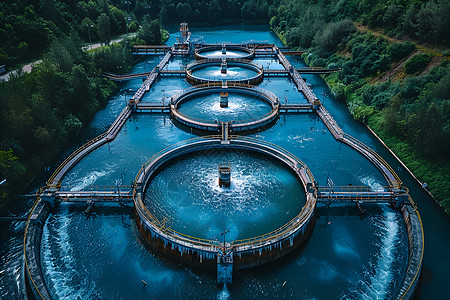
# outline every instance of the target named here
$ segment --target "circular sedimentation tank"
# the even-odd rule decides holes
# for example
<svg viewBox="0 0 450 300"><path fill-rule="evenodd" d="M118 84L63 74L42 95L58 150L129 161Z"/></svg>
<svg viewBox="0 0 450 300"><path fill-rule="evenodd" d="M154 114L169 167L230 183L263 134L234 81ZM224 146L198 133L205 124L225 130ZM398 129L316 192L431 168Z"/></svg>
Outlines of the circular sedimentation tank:
<svg viewBox="0 0 450 300"><path fill-rule="evenodd" d="M315 179L303 162L280 147L250 138L234 137L227 144L215 137L193 139L169 147L157 154L144 165L135 180L134 200L137 223L140 233L153 249L183 263L196 267L216 269L218 253L233 253L233 267L238 270L270 262L292 251L308 237L313 226L316 200L310 189ZM218 187L218 165L225 160L231 165L232 170L230 187ZM226 239L220 236L224 229L229 231Z"/></svg>
<svg viewBox="0 0 450 300"><path fill-rule="evenodd" d="M226 58L226 59L230 58L251 59L254 57L254 51L253 49L237 45L223 45L220 44L207 46L201 48L195 49L195 59L219 59Z"/></svg>
<svg viewBox="0 0 450 300"><path fill-rule="evenodd" d="M214 135L185 141L171 146L158 153L143 165L134 182L133 198L136 224L141 235L155 251L190 266L217 270L219 253L232 253L234 269L243 269L261 265L275 260L294 250L309 237L314 227L316 208L313 177L307 166L297 158L280 147L261 140L236 136L224 140ZM243 80L253 84L262 79L262 71L246 60L244 65L233 65L229 62L242 62L242 58L253 58L253 50L239 46L216 45L195 50L196 59L209 59L192 63L187 73L188 82L201 85L183 91L171 98L171 114L174 119L187 126L217 133L223 122L228 122L232 132L240 132L261 127L271 123L278 117L279 102L277 97L264 89L239 83ZM338 259L348 265L345 259L349 256L359 264L361 259L358 253L351 251L358 246L348 242L350 238L339 240L332 245ZM327 267L325 262L315 260L308 263L326 271L310 271L312 286L317 278L332 279L337 270ZM224 163L231 168L230 186L219 186L219 165ZM224 86L213 79L233 72L246 73L250 72ZM53 235L50 226L44 230L43 248L51 253ZM396 238L391 227L382 227L387 232L382 242L386 249ZM379 264L386 257L386 266L394 263L390 259L395 256L389 251L383 251ZM397 225L396 213L385 213L392 227ZM346 227L332 232L335 240L346 234ZM55 232L65 225L67 217L62 213L61 224L56 219ZM55 264L49 260L45 266L47 274L64 273L51 271ZM380 285L386 285L389 279L382 270ZM111 229L112 241L118 240L115 229ZM66 242L63 238L62 254L66 254ZM305 263L303 258L292 263L300 265ZM223 72L224 57L227 62L227 72ZM75 271L69 263L59 264ZM86 243L85 237L76 240ZM78 228L70 226L77 233ZM249 76L255 71L256 77ZM316 250L322 249L322 243ZM216 73L209 77L208 73ZM113 253L117 252L114 246Z"/></svg>
<svg viewBox="0 0 450 300"><path fill-rule="evenodd" d="M189 88L172 97L171 102L171 113L173 118L182 124L192 128L217 133L221 126L221 122L230 122L230 128L232 132L239 132L256 129L267 125L273 122L278 117L279 111L279 100L274 94L266 90L252 86L238 84L223 86L220 84L210 84ZM227 97L226 106L220 104L224 97Z"/></svg>
<svg viewBox="0 0 450 300"><path fill-rule="evenodd" d="M259 84L263 79L263 71L262 67L248 60L240 59L228 59L224 60L216 59L207 59L205 60L196 61L187 65L186 72L186 77L187 81L193 84L216 83L221 82L236 83L253 84L251 85Z"/></svg>

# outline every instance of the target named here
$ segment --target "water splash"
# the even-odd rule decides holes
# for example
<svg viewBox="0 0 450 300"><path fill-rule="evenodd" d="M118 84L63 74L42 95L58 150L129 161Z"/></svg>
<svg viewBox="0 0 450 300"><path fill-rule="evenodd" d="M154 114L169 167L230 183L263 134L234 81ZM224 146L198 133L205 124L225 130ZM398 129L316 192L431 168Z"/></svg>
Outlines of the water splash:
<svg viewBox="0 0 450 300"><path fill-rule="evenodd" d="M224 300L229 299L230 295L230 294L227 288L227 284L225 283L224 282L223 289L218 293L217 298L219 300Z"/></svg>
<svg viewBox="0 0 450 300"><path fill-rule="evenodd" d="M106 177L118 170L116 164L106 164L104 170L94 171L81 177L78 177L78 173L76 172L71 173L65 181L64 179L64 185L70 186L70 191L80 191L85 189L93 185L101 178Z"/></svg>
<svg viewBox="0 0 450 300"><path fill-rule="evenodd" d="M238 93L229 92L228 108L224 108L220 107L220 99L218 93L210 93L203 96L197 96L194 98L190 98L186 101L180 104L178 108L180 112L190 117L205 120L213 121L217 120L225 122L228 121L242 121L260 117L265 115L272 110L271 106L263 100L257 97L250 95L246 95Z"/></svg>
<svg viewBox="0 0 450 300"><path fill-rule="evenodd" d="M73 250L69 235L69 231L71 219L68 215L68 209L67 205L61 205L61 211L56 215L51 215L45 224L43 230L41 246L41 263L43 270L48 282L53 284L49 287L51 292L55 298L87 299L95 291L95 284L91 281L87 280L79 271L84 269L75 262Z"/></svg>
<svg viewBox="0 0 450 300"><path fill-rule="evenodd" d="M144 201L151 212L161 219L168 218L172 220L174 230L185 232L189 228L189 234L195 233L211 239L224 230L225 226L239 236L244 233L251 236L257 233L262 234L275 229L284 224L291 219L300 211L306 200L301 185L293 174L282 164L249 152L223 150L197 154L175 161L153 178L147 189ZM218 165L224 161L230 163L232 168L231 183L230 188L221 188L218 184Z"/></svg>
<svg viewBox="0 0 450 300"><path fill-rule="evenodd" d="M358 179L363 185L368 186L374 191L378 191L383 190L383 187L380 181L379 181L373 177L369 176L364 176L366 177L359 177Z"/></svg>
<svg viewBox="0 0 450 300"><path fill-rule="evenodd" d="M401 228L399 224L401 222L400 217L396 212L385 209L382 214L383 220L381 221L373 219L372 221L376 228L376 233L379 238L374 244L379 250L376 255L371 261L365 272L364 278L358 282L356 292L359 299L389 299L395 291L395 278L400 268L395 266L399 256L398 252L400 248L404 247L402 240ZM382 221L383 226L378 225Z"/></svg>

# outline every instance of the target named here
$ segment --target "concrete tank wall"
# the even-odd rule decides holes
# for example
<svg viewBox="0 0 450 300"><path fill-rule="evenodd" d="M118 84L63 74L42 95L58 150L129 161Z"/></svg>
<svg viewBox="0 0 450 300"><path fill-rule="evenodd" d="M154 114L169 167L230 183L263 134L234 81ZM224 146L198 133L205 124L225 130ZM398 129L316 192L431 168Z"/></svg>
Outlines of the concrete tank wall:
<svg viewBox="0 0 450 300"><path fill-rule="evenodd" d="M153 250L171 259L191 267L207 269L215 269L217 264L217 252L203 251L194 248L181 245L166 238L156 232L142 220L138 212L135 209L136 223L143 238Z"/></svg>
<svg viewBox="0 0 450 300"><path fill-rule="evenodd" d="M233 268L237 270L249 268L272 262L288 254L304 243L310 236L313 230L315 222L315 215L314 211L309 219L299 230L294 232L291 236L265 246L246 251L242 251L233 253Z"/></svg>

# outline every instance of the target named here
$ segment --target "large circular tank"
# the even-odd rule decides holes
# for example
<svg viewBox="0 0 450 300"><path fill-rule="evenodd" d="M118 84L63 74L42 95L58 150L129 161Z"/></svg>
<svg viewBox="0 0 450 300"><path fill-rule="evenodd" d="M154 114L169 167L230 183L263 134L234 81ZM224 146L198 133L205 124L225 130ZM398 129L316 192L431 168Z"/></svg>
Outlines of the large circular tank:
<svg viewBox="0 0 450 300"><path fill-rule="evenodd" d="M269 143L250 138L236 137L226 143L217 138L197 138L169 147L157 154L144 165L135 180L134 202L138 227L142 235L152 248L174 259L192 266L212 269L216 267L218 253L233 253L234 268L239 269L251 267L272 261L290 252L302 243L310 234L313 224L316 199L311 189L314 179L306 165L297 158L283 149ZM231 187L219 187L218 165L224 161L231 166ZM224 232L228 232L228 236L221 236Z"/></svg>
<svg viewBox="0 0 450 300"><path fill-rule="evenodd" d="M198 84L216 82L240 83L251 84L259 84L263 79L263 71L262 67L247 60L237 59L218 60L216 59L208 59L206 60L196 61L187 65L186 72L186 76L188 81L193 84Z"/></svg>
<svg viewBox="0 0 450 300"><path fill-rule="evenodd" d="M300 212L306 201L306 197L301 183L292 171L279 161L263 155L241 150L227 149L201 152L178 158L168 162L165 166L150 182L145 192L144 203L151 213L158 219L167 219L172 229L187 235L205 239L219 240L221 232L226 229L231 232L225 237L227 241L250 238L271 232L289 221ZM231 167L231 183L229 187L219 187L218 165L225 162Z"/></svg>
<svg viewBox="0 0 450 300"><path fill-rule="evenodd" d="M254 51L253 49L237 45L228 45L226 44L224 45L219 44L217 45L206 46L201 48L195 49L195 59L209 59L213 58L217 59L228 58L233 58L250 59L254 57Z"/></svg>
<svg viewBox="0 0 450 300"><path fill-rule="evenodd" d="M272 93L266 90L255 87L235 84L230 86L215 85L199 86L187 89L171 98L171 109L172 117L182 124L194 128L217 133L221 126L221 122L231 122L230 127L232 132L238 132L255 129L269 124L278 117L279 102L277 97Z"/></svg>

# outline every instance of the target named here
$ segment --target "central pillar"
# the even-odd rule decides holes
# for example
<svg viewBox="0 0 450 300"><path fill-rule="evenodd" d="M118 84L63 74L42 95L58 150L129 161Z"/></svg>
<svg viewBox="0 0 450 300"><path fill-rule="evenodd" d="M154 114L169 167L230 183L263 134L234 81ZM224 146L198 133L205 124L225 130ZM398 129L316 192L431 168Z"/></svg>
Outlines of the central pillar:
<svg viewBox="0 0 450 300"><path fill-rule="evenodd" d="M223 108L228 107L228 92L220 92L220 107Z"/></svg>
<svg viewBox="0 0 450 300"><path fill-rule="evenodd" d="M221 72L222 74L226 74L227 72L227 64L225 59L223 59L221 65Z"/></svg>
<svg viewBox="0 0 450 300"><path fill-rule="evenodd" d="M220 251L219 251L217 255L217 283L220 284L231 284L232 282L233 266L233 253L231 252L225 255Z"/></svg>
<svg viewBox="0 0 450 300"><path fill-rule="evenodd" d="M226 47L223 43L222 48L222 54L225 55L226 53Z"/></svg>
<svg viewBox="0 0 450 300"><path fill-rule="evenodd" d="M219 163L219 186L222 187L230 187L231 181L231 167L228 165L220 165Z"/></svg>

